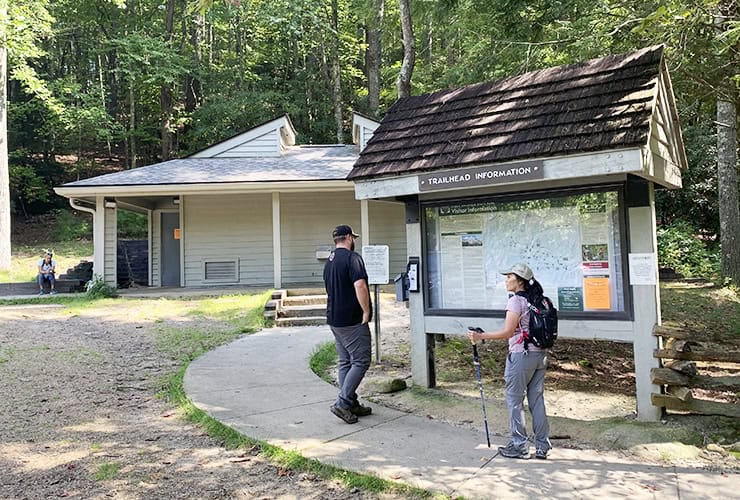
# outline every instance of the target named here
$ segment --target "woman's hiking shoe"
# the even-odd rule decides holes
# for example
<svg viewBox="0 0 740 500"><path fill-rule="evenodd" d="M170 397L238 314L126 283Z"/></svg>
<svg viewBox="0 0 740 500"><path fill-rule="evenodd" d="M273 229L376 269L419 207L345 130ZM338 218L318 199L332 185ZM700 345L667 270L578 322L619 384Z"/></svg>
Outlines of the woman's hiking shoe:
<svg viewBox="0 0 740 500"><path fill-rule="evenodd" d="M351 413L358 417L362 417L370 415L372 412L372 408L361 404L356 400L354 404L350 409Z"/></svg>
<svg viewBox="0 0 740 500"><path fill-rule="evenodd" d="M358 422L358 417L352 413L350 409L346 409L339 407L335 405L330 406L330 411L339 418L345 422L349 424L353 424Z"/></svg>
<svg viewBox="0 0 740 500"><path fill-rule="evenodd" d="M536 449L535 457L538 459L542 459L543 460L547 459L547 457L549 450L543 449L537 448L539 449Z"/></svg>
<svg viewBox="0 0 740 500"><path fill-rule="evenodd" d="M530 459L529 450L523 450L514 446L512 442L506 445L508 446L498 448L499 453L503 456L508 458L525 459Z"/></svg>

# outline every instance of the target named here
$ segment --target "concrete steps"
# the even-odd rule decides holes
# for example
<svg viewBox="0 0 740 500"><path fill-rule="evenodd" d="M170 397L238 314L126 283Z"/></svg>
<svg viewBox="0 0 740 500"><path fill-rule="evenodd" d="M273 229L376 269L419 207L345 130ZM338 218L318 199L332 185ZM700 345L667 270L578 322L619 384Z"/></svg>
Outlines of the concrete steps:
<svg viewBox="0 0 740 500"><path fill-rule="evenodd" d="M265 317L274 321L276 326L309 326L324 325L326 321L326 301L327 297L323 289L288 289L275 291L265 307Z"/></svg>
<svg viewBox="0 0 740 500"><path fill-rule="evenodd" d="M39 291L38 283L29 281L30 282L10 283L4 283L0 284L0 296L33 295L37 295ZM55 288L58 293L72 293L84 290L84 283L79 280L73 280L57 279L55 283ZM48 292L48 283L44 287Z"/></svg>

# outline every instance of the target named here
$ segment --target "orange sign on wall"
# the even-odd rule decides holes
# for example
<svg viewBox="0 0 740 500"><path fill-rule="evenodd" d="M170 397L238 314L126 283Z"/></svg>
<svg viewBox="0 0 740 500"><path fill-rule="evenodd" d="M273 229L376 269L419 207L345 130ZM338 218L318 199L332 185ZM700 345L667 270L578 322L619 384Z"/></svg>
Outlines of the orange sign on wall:
<svg viewBox="0 0 740 500"><path fill-rule="evenodd" d="M596 309L607 310L611 309L609 283L609 278L605 277L585 277L583 281L584 283L584 303L585 309Z"/></svg>
<svg viewBox="0 0 740 500"><path fill-rule="evenodd" d="M175 228L174 231L174 238L175 240L179 240L181 237L181 231L179 228Z"/></svg>

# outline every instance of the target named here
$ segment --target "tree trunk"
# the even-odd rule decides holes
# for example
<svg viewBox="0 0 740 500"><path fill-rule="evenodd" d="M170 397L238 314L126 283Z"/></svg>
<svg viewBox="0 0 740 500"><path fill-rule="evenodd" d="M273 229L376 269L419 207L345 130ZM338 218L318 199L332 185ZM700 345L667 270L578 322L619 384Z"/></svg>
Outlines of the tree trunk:
<svg viewBox="0 0 740 500"><path fill-rule="evenodd" d="M376 117L379 108L380 88L380 72L381 50L382 25L384 14L384 0L375 0L375 13L370 15L367 30L367 42L366 65L368 89L368 106L369 112Z"/></svg>
<svg viewBox="0 0 740 500"><path fill-rule="evenodd" d="M734 285L740 284L740 215L738 191L737 160L737 110L734 103L720 97L717 102L717 123L718 193L719 209L722 277L731 280Z"/></svg>
<svg viewBox="0 0 740 500"><path fill-rule="evenodd" d="M411 93L411 82L415 61L415 42L414 38L411 11L410 0L399 0L399 4L404 52L402 63L397 82L398 98L410 97Z"/></svg>
<svg viewBox="0 0 740 500"><path fill-rule="evenodd" d="M160 131L161 135L161 160L165 161L169 159L172 151L173 141L171 127L171 122L173 106L172 90L169 83L165 83L161 86L160 93L161 121ZM164 40L168 45L172 37L174 26L174 17L176 0L167 0Z"/></svg>
<svg viewBox="0 0 740 500"><path fill-rule="evenodd" d="M0 270L9 270L11 265L11 234L9 178L7 135L7 101L6 97L7 79L7 65L4 26L0 35ZM6 0L0 0L0 18L5 19L7 4Z"/></svg>
<svg viewBox="0 0 740 500"><path fill-rule="evenodd" d="M133 81L129 81L129 135L130 157L130 168L133 169L137 167L137 152L136 129L136 114L135 97L133 85Z"/></svg>
<svg viewBox="0 0 740 500"><path fill-rule="evenodd" d="M332 0L331 22L333 33L332 43L333 47L332 54L332 93L335 123L336 125L336 136L337 144L343 144L343 127L342 104L340 58L339 28L338 21L338 0Z"/></svg>
<svg viewBox="0 0 740 500"><path fill-rule="evenodd" d="M185 82L185 112L193 112L202 102L202 95L201 82L196 76L188 75ZM204 22L203 15L197 15L190 29L190 43L193 53L193 66L197 71L201 66L200 30Z"/></svg>

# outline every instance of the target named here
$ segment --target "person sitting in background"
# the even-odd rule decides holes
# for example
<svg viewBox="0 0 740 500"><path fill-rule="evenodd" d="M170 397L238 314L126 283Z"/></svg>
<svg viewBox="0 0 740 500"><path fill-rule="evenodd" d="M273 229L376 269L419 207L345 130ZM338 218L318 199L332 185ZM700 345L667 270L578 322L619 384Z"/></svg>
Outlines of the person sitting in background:
<svg viewBox="0 0 740 500"><path fill-rule="evenodd" d="M44 258L41 259L38 263L38 274L37 281L40 289L39 296L44 294L44 284L47 280L50 285L50 294L56 294L55 285L55 269L56 263L53 258L53 254L51 251L47 251Z"/></svg>

